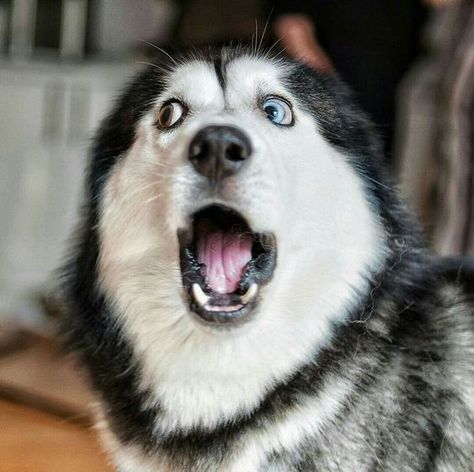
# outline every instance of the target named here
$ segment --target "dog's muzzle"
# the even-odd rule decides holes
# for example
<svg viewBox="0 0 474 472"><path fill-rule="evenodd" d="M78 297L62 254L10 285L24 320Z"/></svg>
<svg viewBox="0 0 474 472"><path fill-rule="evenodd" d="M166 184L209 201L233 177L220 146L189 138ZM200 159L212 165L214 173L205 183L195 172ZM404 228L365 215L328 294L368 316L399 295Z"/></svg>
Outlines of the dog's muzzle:
<svg viewBox="0 0 474 472"><path fill-rule="evenodd" d="M187 227L181 228L178 232L180 248L180 263L183 286L191 313L208 324L228 325L247 320L259 302L261 286L269 281L272 276L276 262L276 240L272 233L253 232L244 216L228 206L214 204L200 209L188 217ZM191 141L189 149L189 160L197 172L205 178L205 184L209 190L218 188L227 179L241 172L252 158L252 146L250 140L244 132L232 126L212 125L200 130Z"/></svg>

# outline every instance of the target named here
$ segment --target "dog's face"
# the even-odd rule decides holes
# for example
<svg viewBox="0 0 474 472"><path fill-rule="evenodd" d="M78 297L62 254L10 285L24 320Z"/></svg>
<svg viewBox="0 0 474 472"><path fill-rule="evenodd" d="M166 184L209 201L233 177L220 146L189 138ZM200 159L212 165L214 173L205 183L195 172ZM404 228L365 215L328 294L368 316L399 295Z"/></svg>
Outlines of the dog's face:
<svg viewBox="0 0 474 472"><path fill-rule="evenodd" d="M367 286L367 278L382 261L385 234L360 174L350 161L358 158L335 147L321 128L331 129L330 117L338 114L329 101L314 105L322 86L315 74L300 75L297 64L241 54L231 58L195 59L171 65L168 70L156 72L161 88L135 125L133 144L111 165L103 184L99 206L99 284L142 360L144 386L151 387L172 424L184 426L215 422L257 402L274 379L287 375L317 347L329 341L332 323L343 318ZM241 383L229 393L226 382ZM211 377L213 389L204 388ZM197 399L190 405L188 392ZM321 116L313 111L320 106Z"/></svg>

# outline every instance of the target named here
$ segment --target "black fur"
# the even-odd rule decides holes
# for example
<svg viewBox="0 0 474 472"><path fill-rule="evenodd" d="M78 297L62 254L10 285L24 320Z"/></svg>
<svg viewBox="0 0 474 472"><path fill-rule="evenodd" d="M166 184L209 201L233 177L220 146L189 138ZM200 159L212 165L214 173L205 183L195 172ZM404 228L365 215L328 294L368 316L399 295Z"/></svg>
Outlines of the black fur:
<svg viewBox="0 0 474 472"><path fill-rule="evenodd" d="M214 67L216 75L218 79L218 81L222 89L225 90L226 85L225 70L225 60L220 56L219 56L214 59Z"/></svg>

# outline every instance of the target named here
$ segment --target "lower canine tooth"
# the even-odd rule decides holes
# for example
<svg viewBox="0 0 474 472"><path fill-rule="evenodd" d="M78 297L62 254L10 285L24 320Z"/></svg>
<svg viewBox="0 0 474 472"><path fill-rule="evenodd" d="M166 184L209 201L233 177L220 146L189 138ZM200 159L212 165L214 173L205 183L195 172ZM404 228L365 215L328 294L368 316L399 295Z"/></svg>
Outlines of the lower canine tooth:
<svg viewBox="0 0 474 472"><path fill-rule="evenodd" d="M194 298L198 304L202 307L206 305L210 298L209 296L205 294L199 284L195 283L192 287L192 291Z"/></svg>
<svg viewBox="0 0 474 472"><path fill-rule="evenodd" d="M247 292L240 297L243 304L246 304L250 302L257 295L258 291L258 283L254 283L248 288Z"/></svg>

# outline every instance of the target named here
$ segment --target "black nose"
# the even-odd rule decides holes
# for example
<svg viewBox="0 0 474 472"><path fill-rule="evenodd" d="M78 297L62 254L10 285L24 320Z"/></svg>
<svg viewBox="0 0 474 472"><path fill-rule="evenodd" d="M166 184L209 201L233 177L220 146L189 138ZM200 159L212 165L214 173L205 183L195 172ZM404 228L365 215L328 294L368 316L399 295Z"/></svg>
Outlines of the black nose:
<svg viewBox="0 0 474 472"><path fill-rule="evenodd" d="M249 138L239 129L229 126L212 125L204 128L198 132L191 142L189 150L189 159L197 171L204 176L215 182L239 172L251 155L252 150Z"/></svg>

